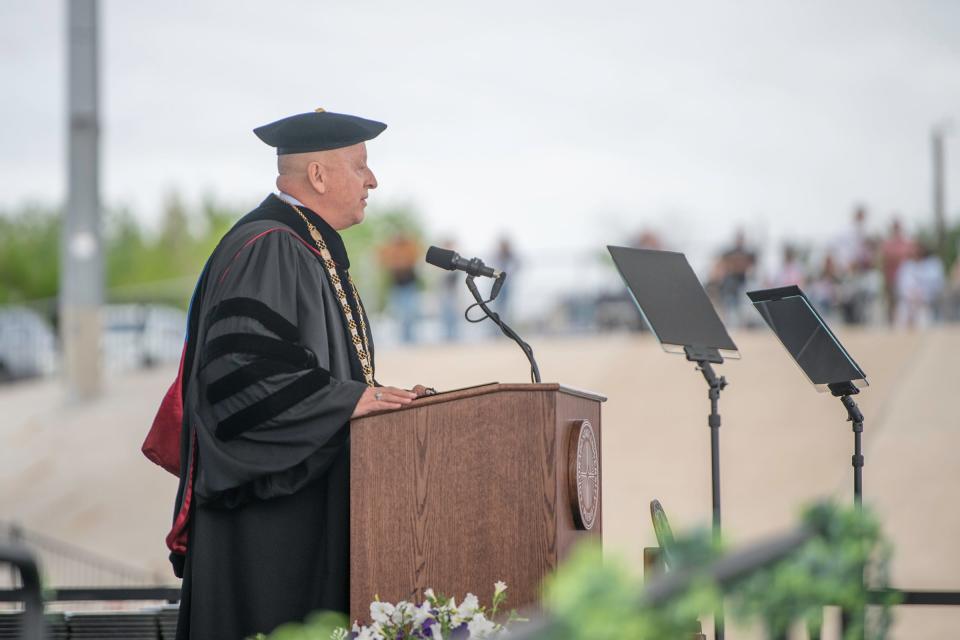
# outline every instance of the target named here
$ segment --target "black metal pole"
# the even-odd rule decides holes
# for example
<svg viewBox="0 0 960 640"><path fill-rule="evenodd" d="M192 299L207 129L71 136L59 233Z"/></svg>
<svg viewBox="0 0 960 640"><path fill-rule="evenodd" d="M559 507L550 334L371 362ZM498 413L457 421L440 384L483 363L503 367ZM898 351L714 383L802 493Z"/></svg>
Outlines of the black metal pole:
<svg viewBox="0 0 960 640"><path fill-rule="evenodd" d="M854 453L851 460L854 472L854 504L856 509L862 509L862 470L865 461L862 448L862 438L864 418L852 396L859 393L859 389L849 382L828 385L834 395L839 397L847 412L847 421L851 422L854 435ZM841 633L845 636L852 623L853 612L845 610L841 612ZM858 612L861 624L861 638L865 633L865 621L864 612Z"/></svg>
<svg viewBox="0 0 960 640"><path fill-rule="evenodd" d="M720 471L719 429L721 425L721 419L718 408L720 393L727 385L725 377L716 375L710 363L706 360L698 360L697 364L709 386L710 413L708 419L711 437L711 476L712 498L712 529L714 541L719 543L721 535L721 506ZM724 640L724 611L722 601L714 615L714 636L716 640Z"/></svg>
<svg viewBox="0 0 960 640"><path fill-rule="evenodd" d="M718 405L720 390L719 385L711 385L709 393L711 408L711 412L708 418L708 423L711 435L711 468L712 490L712 519L714 539L718 543L721 531L721 506L720 473L719 430L721 420L718 410Z"/></svg>
<svg viewBox="0 0 960 640"><path fill-rule="evenodd" d="M862 508L862 470L865 460L862 448L862 442L863 424L864 418L856 403L850 395L842 395L841 400L848 413L848 421L852 422L852 428L854 435L854 454L852 457L852 464L854 471L854 503L857 508Z"/></svg>
<svg viewBox="0 0 960 640"><path fill-rule="evenodd" d="M16 600L24 602L23 625L19 637L24 640L41 640L44 634L43 627L43 613L44 609L41 586L39 567L33 555L27 548L18 544L9 546L0 546L0 562L7 562L18 569L22 587L12 590Z"/></svg>

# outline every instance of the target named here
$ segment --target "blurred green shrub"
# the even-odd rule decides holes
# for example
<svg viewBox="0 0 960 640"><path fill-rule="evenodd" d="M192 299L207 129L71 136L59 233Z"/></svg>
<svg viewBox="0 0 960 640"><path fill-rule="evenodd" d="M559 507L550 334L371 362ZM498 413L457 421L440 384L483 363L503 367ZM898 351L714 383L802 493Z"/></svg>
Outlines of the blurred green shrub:
<svg viewBox="0 0 960 640"><path fill-rule="evenodd" d="M643 584L612 557L602 558L598 547L581 547L545 586L545 607L554 623L542 637L565 639L678 638L691 637L696 618L716 610L722 594L729 620L741 624L761 624L769 638L785 637L791 625L801 621L818 638L824 606L838 606L852 614L846 638L885 639L890 623L890 606L896 602L893 596L882 602L864 629L869 584L873 589L886 589L891 551L875 518L868 513L829 505L819 505L804 512L803 523L819 533L783 560L758 570L729 585L715 585L705 576L694 580L691 588L665 605L650 607L643 605ZM697 531L679 538L675 553L680 567L705 569L719 554L706 531Z"/></svg>
<svg viewBox="0 0 960 640"><path fill-rule="evenodd" d="M189 205L175 192L165 200L157 229L150 229L129 208L108 209L103 216L105 255L104 260L107 297L110 302L161 302L185 308L204 263L223 235L255 202L242 206L227 205L209 196L196 205ZM61 219L62 209L29 203L14 210L0 211L0 305L55 298L58 293ZM382 308L387 284L377 265L376 248L400 228L420 239L423 234L418 215L412 205L370 207L365 223L343 232L351 259L351 273L373 309Z"/></svg>

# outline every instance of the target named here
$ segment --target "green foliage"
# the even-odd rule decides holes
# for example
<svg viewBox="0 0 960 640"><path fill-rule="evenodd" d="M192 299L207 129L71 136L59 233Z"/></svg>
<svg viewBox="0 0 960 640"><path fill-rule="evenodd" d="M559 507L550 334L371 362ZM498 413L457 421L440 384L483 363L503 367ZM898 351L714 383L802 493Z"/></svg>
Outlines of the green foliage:
<svg viewBox="0 0 960 640"><path fill-rule="evenodd" d="M13 212L0 212L0 303L13 303L56 296L59 274L59 211L35 205L27 205Z"/></svg>
<svg viewBox="0 0 960 640"><path fill-rule="evenodd" d="M625 638L682 638L692 636L698 615L714 609L719 599L719 592L706 581L701 581L681 598L655 609L642 606L640 599L642 585L637 577L630 573L623 562L610 558L604 559L599 546L589 543L578 548L552 579L548 580L544 594L544 604L554 623L542 637L563 640L587 639L598 640L621 640ZM711 557L715 554L708 539L698 533L695 544L691 539L677 538L683 545L700 557Z"/></svg>
<svg viewBox="0 0 960 640"><path fill-rule="evenodd" d="M958 252L960 252L960 224L956 224L947 229L946 233L944 251L942 257L947 268L951 268L955 263L958 257Z"/></svg>
<svg viewBox="0 0 960 640"><path fill-rule="evenodd" d="M853 614L847 637L885 638L890 620L889 610L894 598L881 602L881 614L867 630L862 625L868 595L862 577L867 576L867 583L879 588L887 585L890 548L883 538L878 523L870 514L823 505L807 510L803 520L820 533L780 563L761 569L722 590L730 621L762 624L770 637L782 637L794 621L805 621L809 629L818 630L824 605L840 606ZM704 577L694 581L694 587L666 604L651 608L644 605L642 584L623 568L623 563L601 558L599 547L581 547L547 584L544 603L553 623L543 638L589 639L690 637L696 618L714 611L720 600L721 588ZM705 569L718 552L704 532L695 532L692 536L678 537L676 553L679 567Z"/></svg>
<svg viewBox="0 0 960 640"><path fill-rule="evenodd" d="M198 276L208 256L222 236L243 213L240 209L227 208L208 197L192 212L176 194L171 194L165 203L159 230L151 234L145 231L136 217L126 209L107 213L105 228L107 252L105 260L107 287L110 299L116 301L159 301L186 307Z"/></svg>
<svg viewBox="0 0 960 640"><path fill-rule="evenodd" d="M308 616L304 623L290 623L280 626L269 635L258 634L251 640L301 640L329 640L337 629L348 625L347 615L333 612L317 612Z"/></svg>
<svg viewBox="0 0 960 640"><path fill-rule="evenodd" d="M197 205L189 205L173 192L164 204L157 231L148 230L134 213L124 208L107 210L103 218L105 252L104 265L108 301L115 302L160 302L186 307L204 263L226 231L246 212L247 208L226 205L209 196ZM58 293L61 220L61 209L36 205L28 205L12 211L0 211L0 304L54 298ZM353 276L360 289L374 301L374 309L382 305L387 284L377 264L375 249L400 228L418 239L423 236L418 217L412 206L402 205L370 210L365 222L344 232L344 239L351 257Z"/></svg>
<svg viewBox="0 0 960 640"><path fill-rule="evenodd" d="M864 630L863 625L867 596L863 586L864 581L885 585L888 581L888 565L892 554L890 545L883 540L879 524L871 514L821 505L809 510L803 518L812 527L825 533L807 543L787 561L755 574L734 589L734 615L746 619L762 621L771 636L777 637L786 633L794 620L806 620L808 629L820 631L822 605L829 604L839 606L851 613L852 624L848 631L848 638L884 638L890 623L889 605L895 604L892 599L885 602L874 628Z"/></svg>

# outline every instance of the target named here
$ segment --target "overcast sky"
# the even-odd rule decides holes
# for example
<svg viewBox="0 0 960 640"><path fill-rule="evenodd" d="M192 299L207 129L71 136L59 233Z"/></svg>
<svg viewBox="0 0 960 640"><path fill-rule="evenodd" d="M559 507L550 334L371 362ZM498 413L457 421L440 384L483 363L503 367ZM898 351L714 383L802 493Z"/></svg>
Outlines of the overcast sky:
<svg viewBox="0 0 960 640"><path fill-rule="evenodd" d="M679 249L702 252L726 242L736 225L745 225L756 240L775 241L786 236L829 237L846 225L854 202L867 203L877 229L898 211L913 225L931 217L930 126L949 117L958 123L949 144L948 200L955 219L960 209L960 4L952 0L885 2L469 2L171 1L141 2L101 1L103 197L108 205L128 204L147 218L155 217L165 193L176 188L192 199L207 191L249 209L271 189L276 157L251 132L252 127L318 106L386 121L389 129L367 147L380 185L371 202L413 201L436 236L457 235L465 252L484 250L504 230L528 253L602 246L646 225L658 229ZM55 202L64 198L65 104L65 3L53 0L3 0L0 4L0 123L0 208L32 200Z"/></svg>

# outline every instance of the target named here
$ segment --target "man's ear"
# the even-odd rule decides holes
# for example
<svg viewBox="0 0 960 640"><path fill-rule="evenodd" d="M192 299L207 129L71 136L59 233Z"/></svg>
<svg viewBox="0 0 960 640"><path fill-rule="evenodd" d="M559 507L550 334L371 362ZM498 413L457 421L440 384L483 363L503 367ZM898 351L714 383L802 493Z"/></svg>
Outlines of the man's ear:
<svg viewBox="0 0 960 640"><path fill-rule="evenodd" d="M327 182L326 168L319 162L315 161L308 164L306 173L308 181L318 194L325 194Z"/></svg>

